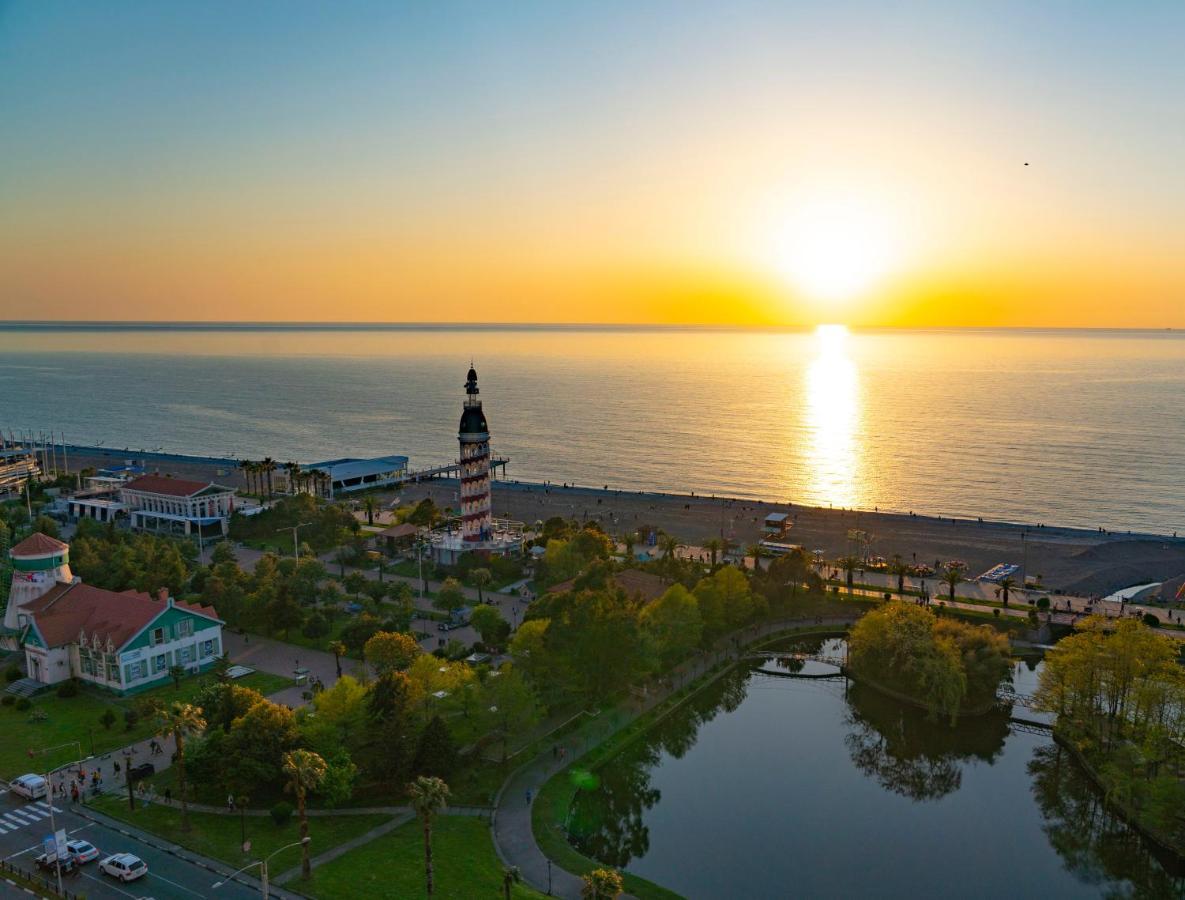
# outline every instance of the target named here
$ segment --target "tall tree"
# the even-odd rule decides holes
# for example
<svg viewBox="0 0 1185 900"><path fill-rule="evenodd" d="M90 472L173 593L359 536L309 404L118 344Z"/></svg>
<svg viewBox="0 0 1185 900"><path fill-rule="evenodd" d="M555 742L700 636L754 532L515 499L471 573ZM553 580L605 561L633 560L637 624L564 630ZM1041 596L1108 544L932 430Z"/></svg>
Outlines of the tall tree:
<svg viewBox="0 0 1185 900"><path fill-rule="evenodd" d="M302 878L307 880L311 874L310 854L308 840L309 832L306 802L308 794L316 790L325 779L327 768L325 760L318 754L309 750L300 749L285 753L282 768L287 780L285 786L286 791L295 795L297 802L297 810L300 824L301 852L302 856L301 871Z"/></svg>
<svg viewBox="0 0 1185 900"><path fill-rule="evenodd" d="M489 568L481 567L471 571L470 576L479 593L478 599L479 603L484 603L484 589L492 582L493 578L492 572Z"/></svg>
<svg viewBox="0 0 1185 900"><path fill-rule="evenodd" d="M348 649L342 641L338 640L329 642L328 649L333 655L337 674L339 680L342 676L341 657L347 654Z"/></svg>
<svg viewBox="0 0 1185 900"><path fill-rule="evenodd" d="M181 805L181 831L188 831L190 827L188 816L187 787L185 760L186 741L189 737L199 733L205 729L206 723L197 707L191 704L175 701L158 714L157 735L161 737L171 736L174 738L178 775L179 797Z"/></svg>
<svg viewBox="0 0 1185 900"><path fill-rule="evenodd" d="M406 787L412 807L420 819L423 832L425 861L426 891L430 897L434 892L434 879L431 837L433 817L446 807L450 792L446 783L438 777L421 776Z"/></svg>

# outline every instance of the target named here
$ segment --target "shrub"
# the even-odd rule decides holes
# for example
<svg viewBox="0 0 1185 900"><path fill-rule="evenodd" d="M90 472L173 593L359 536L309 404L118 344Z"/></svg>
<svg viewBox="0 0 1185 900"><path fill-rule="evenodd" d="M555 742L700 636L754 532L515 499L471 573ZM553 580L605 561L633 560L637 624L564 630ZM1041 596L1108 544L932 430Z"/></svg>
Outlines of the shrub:
<svg viewBox="0 0 1185 900"><path fill-rule="evenodd" d="M124 710L123 716L125 725L125 731L131 731L140 719L139 713L134 708L128 708Z"/></svg>
<svg viewBox="0 0 1185 900"><path fill-rule="evenodd" d="M13 665L7 668L5 672L5 677L6 681L11 682L18 680L23 676L18 666Z"/></svg>
<svg viewBox="0 0 1185 900"><path fill-rule="evenodd" d="M16 700L15 706L18 711L28 711L32 706L32 702L26 697L22 697Z"/></svg>
<svg viewBox="0 0 1185 900"><path fill-rule="evenodd" d="M109 730L116 721L116 714L110 709L106 709L99 718L99 722L103 725L104 729Z"/></svg>
<svg viewBox="0 0 1185 900"><path fill-rule="evenodd" d="M56 691L58 697L65 699L71 698L77 696L79 692L77 682L72 679L64 682L59 685Z"/></svg>
<svg viewBox="0 0 1185 900"><path fill-rule="evenodd" d="M6 706L10 706L14 704L16 700L16 696L9 694L5 694L0 697L0 703Z"/></svg>
<svg viewBox="0 0 1185 900"><path fill-rule="evenodd" d="M997 607L993 609L993 613L994 617L999 618L1001 614L1001 611L999 607Z"/></svg>
<svg viewBox="0 0 1185 900"><path fill-rule="evenodd" d="M282 827L291 817L293 813L293 807L288 801L279 801L270 808L270 815L273 821L278 827Z"/></svg>
<svg viewBox="0 0 1185 900"><path fill-rule="evenodd" d="M1041 611L1045 611L1049 609L1050 605L1050 599L1046 596L1041 596L1036 601L1036 608Z"/></svg>

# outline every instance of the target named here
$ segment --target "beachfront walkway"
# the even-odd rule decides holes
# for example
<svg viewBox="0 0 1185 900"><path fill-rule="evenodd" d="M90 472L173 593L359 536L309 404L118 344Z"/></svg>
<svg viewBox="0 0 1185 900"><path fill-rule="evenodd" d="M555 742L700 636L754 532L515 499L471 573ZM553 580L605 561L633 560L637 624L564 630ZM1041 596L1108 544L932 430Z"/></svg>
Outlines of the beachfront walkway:
<svg viewBox="0 0 1185 900"><path fill-rule="evenodd" d="M1069 625L1087 615L1095 614L1111 618L1153 615L1163 622L1185 620L1185 614L1156 607L1068 595L1057 595L1032 592L1017 587L1010 591L1010 603L1007 608L995 606L1002 600L996 596L997 585L991 582L961 581L955 588L956 601L949 601L949 586L935 577L924 579L906 577L905 591L917 591L924 588L930 592L932 603L943 603L948 607L982 612L989 608L999 608L1002 616L1027 620L1030 598L1049 597L1050 609L1039 614L1043 623L1049 614L1053 623ZM867 571L857 571L855 584L876 586L875 590L855 588L855 595L882 598L885 591L897 595L897 576L888 573ZM832 567L824 566L820 573L832 584L839 584L843 593L848 593L842 571L837 578L830 578ZM1185 633L1175 628L1157 628L1158 632L1178 640L1185 640Z"/></svg>
<svg viewBox="0 0 1185 900"><path fill-rule="evenodd" d="M819 619L809 618L783 619L752 626L720 640L715 651L684 662L665 677L658 688L642 698L632 697L610 710L605 711L556 743L567 752L561 758L549 750L512 773L498 795L494 820L495 847L504 863L518 868L524 880L536 889L559 897L579 900L583 883L581 878L549 861L536 842L531 821L531 804L547 781L718 664L738 657L751 644L792 628L811 627L847 628L857 617ZM714 680L723 670L703 683Z"/></svg>

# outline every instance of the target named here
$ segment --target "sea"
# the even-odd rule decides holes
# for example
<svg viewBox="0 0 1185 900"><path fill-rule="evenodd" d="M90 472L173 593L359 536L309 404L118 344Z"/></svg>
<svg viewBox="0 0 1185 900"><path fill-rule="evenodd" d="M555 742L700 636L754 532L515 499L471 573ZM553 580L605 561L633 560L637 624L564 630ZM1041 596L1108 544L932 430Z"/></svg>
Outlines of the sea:
<svg viewBox="0 0 1185 900"><path fill-rule="evenodd" d="M405 454L418 469L453 461L466 370L474 364L496 454L509 457L508 479L705 495L1159 533L1185 532L1185 333L1175 331L971 330L863 331L828 325L807 331L678 328L515 326L270 326L146 325L0 325L0 430L53 433L70 444L143 451L311 463L332 458Z"/></svg>

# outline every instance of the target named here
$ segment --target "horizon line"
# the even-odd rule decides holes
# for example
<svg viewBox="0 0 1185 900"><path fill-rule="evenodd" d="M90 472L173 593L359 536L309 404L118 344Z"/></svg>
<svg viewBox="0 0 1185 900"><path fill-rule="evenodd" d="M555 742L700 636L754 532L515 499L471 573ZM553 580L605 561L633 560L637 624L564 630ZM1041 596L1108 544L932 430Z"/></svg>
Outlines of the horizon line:
<svg viewBox="0 0 1185 900"><path fill-rule="evenodd" d="M1113 326L999 325L966 326L944 325L848 325L844 323L820 323L816 325L766 324L619 322L437 322L264 320L0 320L0 330L111 330L243 331L386 330L475 330L498 331L528 330L549 331L630 331L738 331L797 332L812 331L821 325L839 324L852 331L948 331L971 332L1022 331L1029 332L1100 332L1163 333L1185 330L1178 326L1135 327Z"/></svg>

